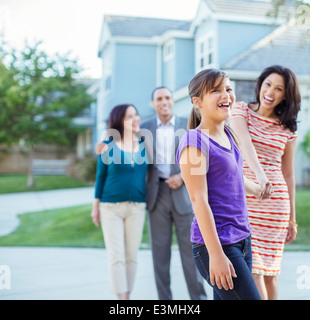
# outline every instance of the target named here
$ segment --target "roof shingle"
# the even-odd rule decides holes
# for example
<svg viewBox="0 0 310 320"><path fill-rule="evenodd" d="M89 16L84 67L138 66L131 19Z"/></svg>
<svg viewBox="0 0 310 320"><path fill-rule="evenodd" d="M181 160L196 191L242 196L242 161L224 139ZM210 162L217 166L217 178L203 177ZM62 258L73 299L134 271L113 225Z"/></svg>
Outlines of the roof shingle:
<svg viewBox="0 0 310 320"><path fill-rule="evenodd" d="M150 37L157 36L161 35L167 31L172 30L188 31L191 25L191 21L179 20L175 20L152 18L122 16L106 15L105 20L109 27L112 36L140 37Z"/></svg>
<svg viewBox="0 0 310 320"><path fill-rule="evenodd" d="M258 16L266 16L272 11L273 7L271 2L255 0L204 0L209 7L216 13L228 13L232 15L237 14L237 15ZM279 11L279 17L288 17L289 14L295 13L295 9L293 5L289 5L287 2L286 5L282 7Z"/></svg>
<svg viewBox="0 0 310 320"><path fill-rule="evenodd" d="M277 36L262 44L254 46L249 50L238 57L220 67L224 69L261 71L263 69L267 66L275 64L282 65L293 70L297 74L303 75L304 74L310 74L310 42L309 35L305 30L298 28L295 24L281 33Z"/></svg>

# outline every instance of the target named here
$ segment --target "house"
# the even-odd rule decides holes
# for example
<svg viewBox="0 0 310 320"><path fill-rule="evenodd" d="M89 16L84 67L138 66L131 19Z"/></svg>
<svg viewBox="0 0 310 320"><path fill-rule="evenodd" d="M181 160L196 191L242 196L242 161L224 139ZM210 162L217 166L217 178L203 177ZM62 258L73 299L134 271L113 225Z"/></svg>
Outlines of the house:
<svg viewBox="0 0 310 320"><path fill-rule="evenodd" d="M97 125L98 138L105 127L105 122L112 107L120 103L132 103L139 109L142 119L153 114L150 104L152 90L156 87L164 84L170 87L174 91L181 87L187 86L188 76L194 73L194 63L192 62L194 54L193 40L189 32L191 21L181 21L135 17L105 16L99 46L99 55L102 59L102 79L99 87L98 102ZM176 67L184 61L189 61L182 70Z"/></svg>
<svg viewBox="0 0 310 320"><path fill-rule="evenodd" d="M94 100L89 107L84 110L79 116L73 119L74 125L80 128L84 128L85 132L78 134L76 148L76 158L81 159L88 155L95 155L93 145L97 142L96 125L97 103L97 96L99 88L99 80L90 78L88 79L82 79L79 81L87 87L87 92Z"/></svg>
<svg viewBox="0 0 310 320"><path fill-rule="evenodd" d="M297 26L295 18L296 9L292 6L287 5L280 10L276 18L272 16L273 7L268 0L201 0L196 15L192 21L184 21L138 17L115 16L109 15L104 16L98 54L102 61L102 74L97 99L98 108L97 115L97 139L99 140L104 129L109 112L117 104L127 102L132 103L139 109L142 119L155 114L150 104L152 90L158 86L167 86L172 90L175 101L174 111L179 115L188 116L192 106L188 94L187 86L190 79L199 71L208 68L217 68L227 71L230 75L238 100L251 101L254 95L255 80L264 68L273 64L282 64L292 69L298 77L301 87L303 99L299 128L299 144L309 128L307 124L309 116L307 112L310 107L310 46L307 42L306 31ZM305 173L310 165L310 161L303 154L298 145L296 159L296 178L298 186L304 184Z"/></svg>

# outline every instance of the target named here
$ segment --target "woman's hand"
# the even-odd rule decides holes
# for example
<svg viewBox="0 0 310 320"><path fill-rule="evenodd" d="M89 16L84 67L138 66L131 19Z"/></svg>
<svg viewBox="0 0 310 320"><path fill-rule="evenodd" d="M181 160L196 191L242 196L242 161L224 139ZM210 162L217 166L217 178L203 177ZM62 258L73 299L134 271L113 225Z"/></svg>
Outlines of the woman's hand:
<svg viewBox="0 0 310 320"><path fill-rule="evenodd" d="M104 152L108 150L108 145L104 143L100 142L98 143L96 143L95 146L95 151L97 155L103 154Z"/></svg>
<svg viewBox="0 0 310 320"><path fill-rule="evenodd" d="M92 207L91 216L92 220L95 225L95 226L99 226L100 222L100 217L99 204L100 200L99 199L95 199Z"/></svg>
<svg viewBox="0 0 310 320"><path fill-rule="evenodd" d="M297 226L293 226L290 222L288 232L286 238L286 244L288 244L292 242L296 239L297 233Z"/></svg>
<svg viewBox="0 0 310 320"><path fill-rule="evenodd" d="M273 190L273 188L271 182L266 178L262 179L261 179L258 181L260 186L262 189L261 195L260 196L260 200L262 200L270 198L272 194Z"/></svg>
<svg viewBox="0 0 310 320"><path fill-rule="evenodd" d="M267 180L262 182L257 183L249 179L245 176L244 175L244 180L246 193L250 195L254 195L257 199L262 200L266 199L270 197L272 193L272 187L271 183Z"/></svg>
<svg viewBox="0 0 310 320"><path fill-rule="evenodd" d="M225 288L223 289L227 290L232 290L234 286L233 287L233 282L232 277L237 278L234 267L230 261L224 253L219 253L213 256L210 256L210 279L211 283L214 287L216 284L219 289Z"/></svg>

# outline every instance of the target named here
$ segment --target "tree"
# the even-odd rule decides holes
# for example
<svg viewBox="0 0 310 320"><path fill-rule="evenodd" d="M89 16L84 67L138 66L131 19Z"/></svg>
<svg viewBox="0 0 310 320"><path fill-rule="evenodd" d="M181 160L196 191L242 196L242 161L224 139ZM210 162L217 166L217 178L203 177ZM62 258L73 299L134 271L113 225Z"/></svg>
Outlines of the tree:
<svg viewBox="0 0 310 320"><path fill-rule="evenodd" d="M0 59L0 144L3 143L9 144L9 145L19 139L19 134L15 132L14 127L15 123L15 119L12 112L21 102L18 81L14 78L14 74L4 66ZM18 114L18 110L16 110L15 114Z"/></svg>
<svg viewBox="0 0 310 320"><path fill-rule="evenodd" d="M304 137L304 138L301 144L301 147L303 151L307 156L308 157L310 158L310 131L308 131Z"/></svg>
<svg viewBox="0 0 310 320"><path fill-rule="evenodd" d="M77 61L69 58L69 53L63 56L57 55L50 57L40 49L41 42L37 42L33 47L26 43L23 50L19 51L2 46L1 53L3 64L0 64L0 143L11 144L22 139L29 149L30 165L28 177L28 187L34 187L34 181L31 165L33 156L34 146L41 144L72 145L76 138L77 133L83 130L73 125L73 119L92 103L92 98L88 95L86 87L78 82L78 76L82 70L78 65Z"/></svg>

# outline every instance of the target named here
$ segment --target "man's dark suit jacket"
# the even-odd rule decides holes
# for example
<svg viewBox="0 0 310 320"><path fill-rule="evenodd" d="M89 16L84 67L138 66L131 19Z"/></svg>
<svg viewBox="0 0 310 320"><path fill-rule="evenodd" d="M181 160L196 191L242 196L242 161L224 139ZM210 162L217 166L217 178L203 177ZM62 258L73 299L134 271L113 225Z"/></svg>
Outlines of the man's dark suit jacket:
<svg viewBox="0 0 310 320"><path fill-rule="evenodd" d="M156 163L156 139L157 119L158 118L154 117L141 123L141 135L145 137L145 141L146 147L149 151L150 163L147 176L147 189L146 198L147 208L149 212L153 210L155 206L158 194L159 182L158 170ZM188 194L184 182L182 186L177 189L171 189L172 197L174 205L176 209L179 214L187 214L192 213L192 208ZM187 119L185 118L175 116L175 130L177 133L175 140L175 147L174 154L176 155L177 150L179 142L183 135L187 129ZM180 169L175 159L175 163L171 165L171 176L175 174L180 173Z"/></svg>

